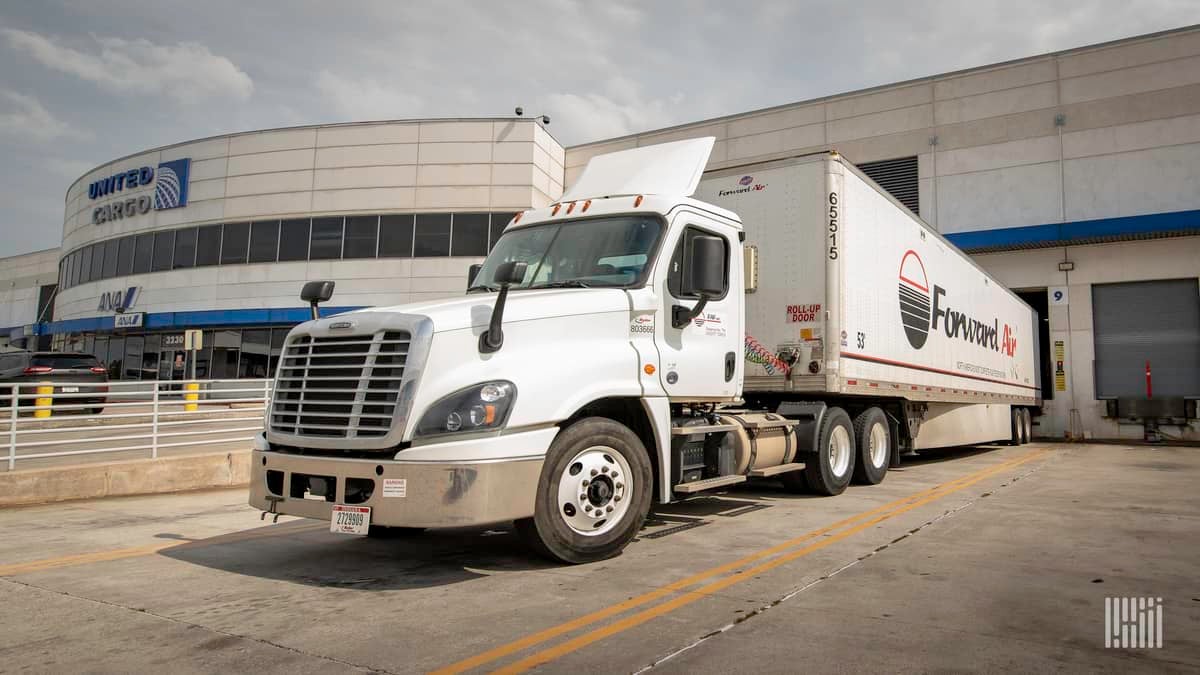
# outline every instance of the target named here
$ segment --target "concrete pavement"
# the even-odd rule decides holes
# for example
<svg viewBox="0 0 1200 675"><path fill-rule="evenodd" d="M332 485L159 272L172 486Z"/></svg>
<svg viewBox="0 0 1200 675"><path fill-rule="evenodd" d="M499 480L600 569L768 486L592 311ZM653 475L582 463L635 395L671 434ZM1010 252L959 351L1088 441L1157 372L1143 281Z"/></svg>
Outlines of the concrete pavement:
<svg viewBox="0 0 1200 675"><path fill-rule="evenodd" d="M1200 510L1194 487L1200 475L1199 449L1036 444L1015 448L977 448L930 454L891 473L881 486L855 487L835 499L792 495L766 482L658 509L640 538L618 559L567 568L535 559L506 529L435 532L413 539L377 540L331 535L322 523L283 519L276 525L260 523L240 490L90 501L0 510L0 659L11 670L125 672L167 665L174 670L449 672L534 669L546 672L727 672L999 670L1139 671L1200 670L1200 591L1197 587ZM1122 595L1162 597L1165 609L1163 650L1105 650L1103 598Z"/></svg>

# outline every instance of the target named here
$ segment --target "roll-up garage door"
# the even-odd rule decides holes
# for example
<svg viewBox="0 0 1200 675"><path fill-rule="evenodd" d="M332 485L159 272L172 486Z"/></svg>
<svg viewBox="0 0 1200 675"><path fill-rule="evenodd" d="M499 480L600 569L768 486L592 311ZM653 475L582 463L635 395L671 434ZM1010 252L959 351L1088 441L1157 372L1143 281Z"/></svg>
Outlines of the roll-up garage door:
<svg viewBox="0 0 1200 675"><path fill-rule="evenodd" d="M1096 285L1092 287L1095 352L1096 393L1098 398L1128 397L1144 397L1146 393L1145 365L1150 362L1154 396L1200 397L1200 285L1196 278Z"/></svg>

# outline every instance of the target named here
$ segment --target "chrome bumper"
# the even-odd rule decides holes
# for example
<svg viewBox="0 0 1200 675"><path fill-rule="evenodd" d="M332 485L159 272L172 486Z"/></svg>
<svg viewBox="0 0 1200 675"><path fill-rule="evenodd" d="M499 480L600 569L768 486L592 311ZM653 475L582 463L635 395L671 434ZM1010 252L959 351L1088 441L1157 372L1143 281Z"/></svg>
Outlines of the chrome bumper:
<svg viewBox="0 0 1200 675"><path fill-rule="evenodd" d="M400 461L389 458L376 460L296 455L257 449L253 452L249 505L264 511L329 521L333 504L346 504L347 478L373 482L369 497L353 504L371 507L371 523L386 526L421 527L456 527L492 524L533 516L535 496L546 449L557 428L474 442L473 451L459 461ZM293 475L301 495L308 476L332 477L335 482L334 501L293 496ZM479 451L479 444L512 447L517 443L526 448L518 457L500 458L479 457L491 453ZM390 480L391 489L385 494L384 479ZM403 479L403 497L396 481ZM268 482L268 472L281 472L277 474ZM435 445L420 448L427 451L434 449ZM451 448L465 444L452 443Z"/></svg>

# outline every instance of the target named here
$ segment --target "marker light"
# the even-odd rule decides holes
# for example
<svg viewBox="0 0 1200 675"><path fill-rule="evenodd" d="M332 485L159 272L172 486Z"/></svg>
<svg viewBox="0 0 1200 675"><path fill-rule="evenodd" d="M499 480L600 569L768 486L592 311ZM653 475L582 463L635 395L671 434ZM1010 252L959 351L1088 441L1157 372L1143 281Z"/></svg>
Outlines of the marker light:
<svg viewBox="0 0 1200 675"><path fill-rule="evenodd" d="M643 201L643 197L642 195L638 195L635 199L634 204L635 208L640 206L641 205Z"/></svg>
<svg viewBox="0 0 1200 675"><path fill-rule="evenodd" d="M591 201L590 199L585 201L583 206L582 208L582 212L586 212L590 206L592 199Z"/></svg>
<svg viewBox="0 0 1200 675"><path fill-rule="evenodd" d="M567 210L567 214L571 214L574 208L575 208L576 202L571 202L568 206Z"/></svg>
<svg viewBox="0 0 1200 675"><path fill-rule="evenodd" d="M561 208L561 203L558 203L553 206L552 212L551 216L556 216L559 211Z"/></svg>

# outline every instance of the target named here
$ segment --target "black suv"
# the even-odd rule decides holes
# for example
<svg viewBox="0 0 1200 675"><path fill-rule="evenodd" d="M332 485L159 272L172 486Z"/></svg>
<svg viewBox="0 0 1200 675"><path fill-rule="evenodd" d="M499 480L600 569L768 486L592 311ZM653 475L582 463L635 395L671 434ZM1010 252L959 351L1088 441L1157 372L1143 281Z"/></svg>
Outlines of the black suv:
<svg viewBox="0 0 1200 675"><path fill-rule="evenodd" d="M10 385L19 385L20 408L34 407L37 391L37 385L44 382L54 385L55 403L65 405L93 405L87 412L99 415L106 401L108 376L106 370L93 355L77 353L15 351L11 352L0 352L0 406L8 407L11 390ZM61 394L90 394L96 396L72 396L57 398Z"/></svg>

